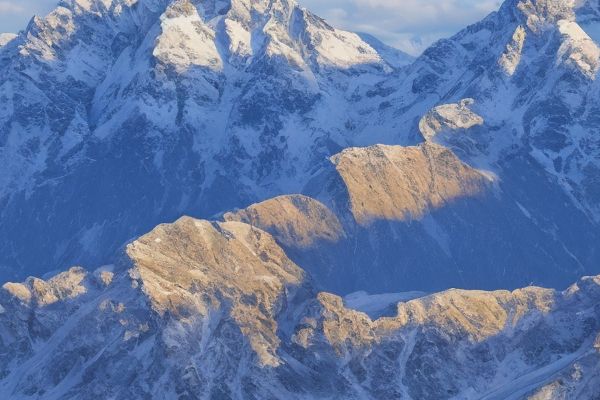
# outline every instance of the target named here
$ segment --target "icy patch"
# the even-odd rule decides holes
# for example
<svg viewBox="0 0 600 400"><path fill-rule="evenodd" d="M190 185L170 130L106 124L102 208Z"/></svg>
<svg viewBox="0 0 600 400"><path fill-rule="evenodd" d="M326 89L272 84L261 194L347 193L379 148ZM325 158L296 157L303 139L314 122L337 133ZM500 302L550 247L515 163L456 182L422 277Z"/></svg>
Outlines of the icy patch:
<svg viewBox="0 0 600 400"><path fill-rule="evenodd" d="M559 30L563 37L563 42L558 52L558 57L557 64L565 64L575 68L590 79L594 80L600 68L600 50L597 45L579 25L572 21L562 20L558 22Z"/></svg>
<svg viewBox="0 0 600 400"><path fill-rule="evenodd" d="M517 205L521 211L527 218L532 219L532 215L531 214L523 205L518 202L516 202Z"/></svg>
<svg viewBox="0 0 600 400"><path fill-rule="evenodd" d="M370 318L375 319L385 316L393 316L396 312L396 305L401 302L405 302L426 296L426 293L417 291L411 292L396 293L371 295L364 291L360 291L348 295L344 297L344 305L348 308L366 313Z"/></svg>
<svg viewBox="0 0 600 400"><path fill-rule="evenodd" d="M507 75L512 76L515 72L521 60L523 47L525 42L526 37L526 33L525 29L520 25L515 31L512 37L511 41L507 46L505 51L501 57L498 62L501 67Z"/></svg>

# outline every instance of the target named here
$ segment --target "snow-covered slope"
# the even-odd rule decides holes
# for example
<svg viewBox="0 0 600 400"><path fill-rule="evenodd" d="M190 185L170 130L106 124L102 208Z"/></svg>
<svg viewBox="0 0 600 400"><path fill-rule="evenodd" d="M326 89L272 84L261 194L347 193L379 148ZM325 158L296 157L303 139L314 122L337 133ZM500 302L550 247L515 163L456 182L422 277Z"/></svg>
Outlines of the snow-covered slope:
<svg viewBox="0 0 600 400"><path fill-rule="evenodd" d="M594 189L599 170L597 137L594 133L598 128L596 100L600 94L598 85L599 45L586 31L592 31L600 16L596 2L561 0L511 0L504 3L499 11L447 40L436 43L405 71L407 75L389 81L385 88L395 88L396 94L384 99L389 114L381 121L389 121L396 115L398 123L411 124L417 129L422 117L443 107L472 99L471 111L479 117L475 124L484 126L475 134L456 138L453 147L465 160L502 174L499 164L514 155L531 157L562 185L573 201L594 219L598 221L598 198ZM430 128L422 133L427 139L430 135Z"/></svg>
<svg viewBox="0 0 600 400"><path fill-rule="evenodd" d="M373 320L366 314L346 308L341 297L316 291L308 277L287 256L268 233L239 222L219 223L183 218L173 224L160 226L131 244L115 264L91 273L75 267L48 280L30 278L22 283L8 283L0 291L0 396L13 399L70 399L93 398L131 399L212 398L237 399L260 398L291 399L332 398L359 399L478 399L539 398L569 391L571 399L590 399L590 393L598 393L600 278L584 278L564 292L532 287L514 291L485 292L452 290L399 303L389 317Z"/></svg>
<svg viewBox="0 0 600 400"><path fill-rule="evenodd" d="M369 44L372 48L376 50L381 57L390 65L397 68L403 67L410 64L414 61L415 57L412 56L400 50L390 46L384 43L371 34L363 33L358 33L358 34L362 40Z"/></svg>
<svg viewBox="0 0 600 400"><path fill-rule="evenodd" d="M23 33L0 36L0 279L38 275L79 263L91 269L75 267L48 279L28 278L22 283L5 283L0 291L0 398L21 399L250 399L589 399L600 390L600 277L584 278L562 292L576 277L600 273L600 158L598 1L508 0L486 19L435 45L408 65L400 66L398 55L372 39L335 29L291 0L64 0L47 18L34 18ZM451 287L489 289L525 287L514 291L448 291L427 295ZM542 290L529 282L560 288ZM195 219L184 215L210 217L219 221Z"/></svg>

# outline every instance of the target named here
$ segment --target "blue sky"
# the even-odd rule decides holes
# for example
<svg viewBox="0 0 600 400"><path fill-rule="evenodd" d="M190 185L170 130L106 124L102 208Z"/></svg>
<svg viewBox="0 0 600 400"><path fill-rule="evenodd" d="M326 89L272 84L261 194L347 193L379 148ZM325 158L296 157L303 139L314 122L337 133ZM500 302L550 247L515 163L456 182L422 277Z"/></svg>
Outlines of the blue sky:
<svg viewBox="0 0 600 400"><path fill-rule="evenodd" d="M417 54L436 39L449 36L467 25L476 21L499 7L501 0L297 0L303 5L315 12L336 27L355 31L371 33L387 43L413 54ZM0 0L0 32L15 32L24 28L33 14L45 15L59 0Z"/></svg>

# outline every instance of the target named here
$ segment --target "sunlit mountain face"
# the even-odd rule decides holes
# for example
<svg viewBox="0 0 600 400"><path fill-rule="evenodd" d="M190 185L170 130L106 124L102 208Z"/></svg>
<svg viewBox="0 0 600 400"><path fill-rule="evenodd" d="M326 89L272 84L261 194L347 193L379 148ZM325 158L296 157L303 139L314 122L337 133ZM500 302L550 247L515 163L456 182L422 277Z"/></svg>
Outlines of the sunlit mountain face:
<svg viewBox="0 0 600 400"><path fill-rule="evenodd" d="M0 291L0 399L595 399L600 387L600 244L600 5L597 1L507 0L500 9L414 58L369 35L338 30L292 0L64 0L45 18L34 18L21 34L0 34L0 281L7 282Z"/></svg>

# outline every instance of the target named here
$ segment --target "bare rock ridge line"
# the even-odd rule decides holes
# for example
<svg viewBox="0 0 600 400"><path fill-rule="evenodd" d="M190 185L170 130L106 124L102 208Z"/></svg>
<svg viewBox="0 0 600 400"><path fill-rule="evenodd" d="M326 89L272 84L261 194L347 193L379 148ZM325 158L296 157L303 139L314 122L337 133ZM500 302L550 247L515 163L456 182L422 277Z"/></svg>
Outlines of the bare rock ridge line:
<svg viewBox="0 0 600 400"><path fill-rule="evenodd" d="M279 242L290 247L306 248L317 244L320 240L336 242L346 235L337 216L323 204L309 197L301 195L289 195L275 198L249 207L243 210L225 213L223 218L228 221L241 221L269 232L276 237Z"/></svg>
<svg viewBox="0 0 600 400"><path fill-rule="evenodd" d="M307 275L289 258L268 233L242 222L210 222L185 217L172 224L162 225L130 244L119 264L90 273L76 267L46 281L32 278L21 284L6 284L0 291L1 394L14 398L93 398L100 395L118 399L150 397L207 396L241 399L249 397L302 399L308 397L447 399L502 395L523 391L523 398L567 392L582 394L600 388L597 377L600 287L600 277L584 278L564 292L533 287L511 291L492 292L452 290L397 304L396 315L373 320L363 313L346 308L340 296L316 291Z"/></svg>
<svg viewBox="0 0 600 400"><path fill-rule="evenodd" d="M429 224L430 215L438 210L452 209L453 205L465 201L479 203L496 191L488 176L462 162L447 148L429 142L415 147L381 146L348 149L331 158L331 169L318 179L318 191L310 193L313 197L302 195L285 195L253 205L245 209L225 213L222 218L227 221L240 221L271 233L293 260L308 270L321 287L344 294L358 290L428 290L432 282L398 281L384 275L387 268L395 269L397 274L402 269L410 270L412 266L406 261L407 255L400 248L392 250L400 252L387 254L387 242L379 239L388 235L408 235L390 224ZM453 267L440 264L436 279L448 286L452 281L458 286L463 284L454 275L454 280L446 280L453 273ZM372 274L355 273L357 269L362 270L365 265L370 265ZM378 266L377 259L383 256L386 261ZM330 193L323 188L333 188ZM413 233L416 241L421 239Z"/></svg>

